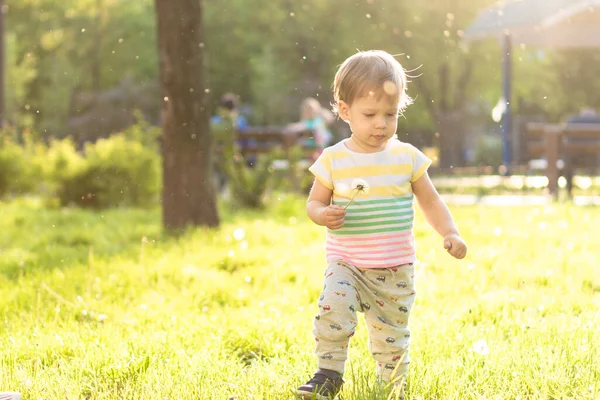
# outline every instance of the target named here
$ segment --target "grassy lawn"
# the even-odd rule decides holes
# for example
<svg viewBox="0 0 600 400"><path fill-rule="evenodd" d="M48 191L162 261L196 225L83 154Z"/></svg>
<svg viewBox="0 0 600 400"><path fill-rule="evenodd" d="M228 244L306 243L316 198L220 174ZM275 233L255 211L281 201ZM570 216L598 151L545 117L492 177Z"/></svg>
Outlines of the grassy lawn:
<svg viewBox="0 0 600 400"><path fill-rule="evenodd" d="M194 230L175 240L161 234L159 210L114 210L96 213L72 209L47 209L35 200L17 200L0 204L0 390L21 390L27 399L289 399L293 390L314 372L312 325L324 267L323 230L309 222L303 211L303 199L281 196L268 211L232 213L224 209L222 226L218 231ZM420 261L417 266L417 301L411 321L413 335L408 398L422 399L600 399L600 247L599 242L600 208L561 206L511 208L469 207L452 209L471 251L465 261L452 260L442 248L441 241L418 215L416 232ZM353 339L344 393L344 399L386 399L375 386L374 364L366 344L364 322Z"/></svg>

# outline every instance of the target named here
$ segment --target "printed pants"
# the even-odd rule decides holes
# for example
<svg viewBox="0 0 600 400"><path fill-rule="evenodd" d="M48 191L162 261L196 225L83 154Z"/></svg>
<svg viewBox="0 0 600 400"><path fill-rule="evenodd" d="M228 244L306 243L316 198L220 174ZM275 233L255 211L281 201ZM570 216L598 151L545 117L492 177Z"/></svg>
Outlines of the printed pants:
<svg viewBox="0 0 600 400"><path fill-rule="evenodd" d="M360 311L364 313L369 335L369 349L377 363L377 375L384 381L396 380L400 376L406 377L410 360L408 353L410 334L408 327L408 319L415 299L414 280L414 267L412 263L390 268L376 269L360 269L344 261L336 261L329 264L325 274L324 288L318 302L319 314L315 317L313 333L315 337L319 368L334 370L343 373L350 339L354 334L358 322L356 313ZM392 377L392 373L397 366L396 375Z"/></svg>

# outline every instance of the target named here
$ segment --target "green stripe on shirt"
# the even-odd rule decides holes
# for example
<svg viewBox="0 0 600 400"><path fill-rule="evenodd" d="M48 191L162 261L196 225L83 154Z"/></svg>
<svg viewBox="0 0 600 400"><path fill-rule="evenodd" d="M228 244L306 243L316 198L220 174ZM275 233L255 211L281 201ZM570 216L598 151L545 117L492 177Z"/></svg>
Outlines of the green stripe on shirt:
<svg viewBox="0 0 600 400"><path fill-rule="evenodd" d="M392 219L380 221L368 222L369 221L361 222L354 222L344 223L342 228L365 227L372 227L382 225L390 225L402 223L407 222L411 222L415 219L411 215L411 217L404 219L399 220L397 219Z"/></svg>
<svg viewBox="0 0 600 400"><path fill-rule="evenodd" d="M413 225L412 222L404 226L390 227L386 227L378 229L361 230L351 231L344 231L343 228L338 230L332 231L330 230L331 234L336 235L363 235L379 233L385 233L389 232L390 233L410 231Z"/></svg>
<svg viewBox="0 0 600 400"><path fill-rule="evenodd" d="M414 214L412 210L404 212L386 213L380 214L358 215L346 215L345 219L346 221L359 220L367 220L377 218L389 218L391 219L395 217L400 217ZM364 210L360 212L365 212Z"/></svg>

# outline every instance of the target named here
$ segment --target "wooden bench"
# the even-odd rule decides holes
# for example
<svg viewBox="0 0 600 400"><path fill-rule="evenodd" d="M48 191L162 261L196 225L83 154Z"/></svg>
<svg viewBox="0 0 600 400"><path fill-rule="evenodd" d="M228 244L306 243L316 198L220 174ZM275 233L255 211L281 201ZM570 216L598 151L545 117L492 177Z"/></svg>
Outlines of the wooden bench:
<svg viewBox="0 0 600 400"><path fill-rule="evenodd" d="M548 124L544 123L527 123L525 135L526 154L528 159L533 160L543 158L546 162L546 175L549 182L548 186L550 193L556 198L558 194L558 180L561 168L567 183L567 191L570 197L572 193L572 181L575 170L584 169L592 173L597 173L600 166L600 124L582 123Z"/></svg>
<svg viewBox="0 0 600 400"><path fill-rule="evenodd" d="M237 132L237 137L241 144L241 150L243 155L255 155L267 153L275 148L279 147L285 150L288 150L297 145L302 145L302 139L308 139L313 137L313 131L307 131L295 132L288 129L284 126L255 126ZM307 152L311 150L314 152L314 148L303 147Z"/></svg>
<svg viewBox="0 0 600 400"><path fill-rule="evenodd" d="M240 145L240 150L243 156L254 156L267 153L277 148L283 149L286 153L296 146L301 146L305 156L310 157L315 152L315 148L306 145L304 139L308 139L313 138L313 131L293 131L284 126L280 127L274 126L264 126L262 127L251 127L237 132L237 138Z"/></svg>
<svg viewBox="0 0 600 400"><path fill-rule="evenodd" d="M255 126L237 132L237 140L240 147L240 152L246 161L251 161L253 156L255 157L279 149L283 150L284 156L280 159L273 160L271 165L274 170L287 170L288 178L287 178L293 187L302 190L301 185L302 179L298 174L299 171L307 170L314 160L316 155L316 148L309 143L306 139L313 139L313 132L309 130L296 130L283 126ZM298 154L292 154L292 151L299 148L302 150L302 156L298 160ZM290 163L294 163L293 167Z"/></svg>

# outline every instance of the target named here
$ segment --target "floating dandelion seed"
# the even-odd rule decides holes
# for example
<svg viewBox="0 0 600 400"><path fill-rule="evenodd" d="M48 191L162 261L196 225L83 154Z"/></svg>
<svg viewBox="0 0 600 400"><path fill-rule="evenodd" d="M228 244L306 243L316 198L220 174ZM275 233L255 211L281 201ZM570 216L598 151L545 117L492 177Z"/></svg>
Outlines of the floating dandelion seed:
<svg viewBox="0 0 600 400"><path fill-rule="evenodd" d="M240 241L244 239L246 234L245 233L244 229L240 228L238 228L233 232L233 236L236 241Z"/></svg>
<svg viewBox="0 0 600 400"><path fill-rule="evenodd" d="M395 83L391 81L385 81L383 85L383 89L385 93L389 96L394 96L396 95L398 91L397 87Z"/></svg>
<svg viewBox="0 0 600 400"><path fill-rule="evenodd" d="M367 182L365 180L361 179L356 179L352 182L351 187L351 189L353 193L353 194L349 201L344 208L344 210L349 206L356 197L357 195L362 194L368 194L369 190L369 186Z"/></svg>
<svg viewBox="0 0 600 400"><path fill-rule="evenodd" d="M473 344L472 350L476 353L484 356L489 354L490 350L485 340L484 339L480 339Z"/></svg>

